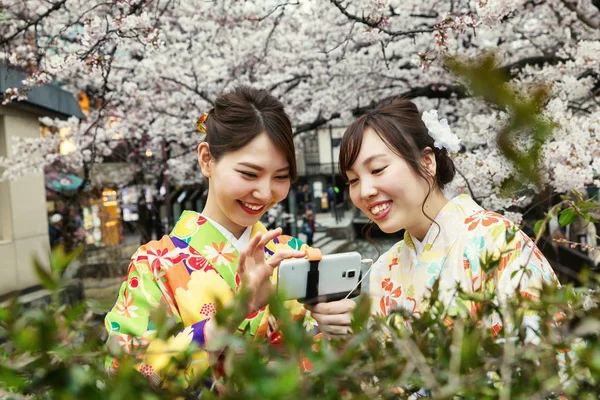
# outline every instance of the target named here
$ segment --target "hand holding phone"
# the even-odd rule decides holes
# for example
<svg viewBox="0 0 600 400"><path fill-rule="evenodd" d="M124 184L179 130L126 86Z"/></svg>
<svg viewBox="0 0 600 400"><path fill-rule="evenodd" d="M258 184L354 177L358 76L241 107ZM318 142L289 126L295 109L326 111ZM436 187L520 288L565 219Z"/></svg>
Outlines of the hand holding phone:
<svg viewBox="0 0 600 400"><path fill-rule="evenodd" d="M290 259L282 261L279 266L277 280L277 293L283 300L295 300L307 304L313 304L357 297L361 291L361 281L362 277L361 268L361 255L356 252L349 252L323 256L320 260L298 259Z"/></svg>

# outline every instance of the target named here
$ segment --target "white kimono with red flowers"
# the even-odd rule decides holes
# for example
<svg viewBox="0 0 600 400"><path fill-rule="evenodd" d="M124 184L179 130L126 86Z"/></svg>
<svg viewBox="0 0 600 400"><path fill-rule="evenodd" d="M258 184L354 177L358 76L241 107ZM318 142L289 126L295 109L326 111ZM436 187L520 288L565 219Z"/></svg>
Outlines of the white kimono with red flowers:
<svg viewBox="0 0 600 400"><path fill-rule="evenodd" d="M531 239L504 217L496 213L484 210L467 195L460 195L448 202L440 211L423 241L419 242L406 232L403 240L396 244L378 259L371 272L370 291L373 302L373 314L387 315L395 308L401 307L418 316L428 305L424 298L439 279L440 298L445 303L449 316L458 315L466 317L476 312L477 304L457 299L455 287L458 283L463 290L473 292L494 290L500 300L513 295L520 282L520 294L532 298L538 298L542 283L558 282L548 262ZM499 266L488 273L484 272L482 266L489 259L499 259ZM489 325L495 335L502 327L500 319L492 314Z"/></svg>

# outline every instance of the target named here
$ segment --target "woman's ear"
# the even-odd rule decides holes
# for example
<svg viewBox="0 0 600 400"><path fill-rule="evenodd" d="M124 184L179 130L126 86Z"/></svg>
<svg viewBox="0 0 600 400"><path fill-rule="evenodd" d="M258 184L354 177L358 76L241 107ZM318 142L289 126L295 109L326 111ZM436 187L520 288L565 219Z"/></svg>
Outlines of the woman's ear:
<svg viewBox="0 0 600 400"><path fill-rule="evenodd" d="M198 160L202 173L206 178L210 178L211 166L211 162L214 160L210 152L209 144L205 142L201 142L198 147Z"/></svg>
<svg viewBox="0 0 600 400"><path fill-rule="evenodd" d="M424 168L427 174L431 177L435 179L436 174L437 170L437 166L435 154L433 150L430 147L426 147L422 153L422 160Z"/></svg>

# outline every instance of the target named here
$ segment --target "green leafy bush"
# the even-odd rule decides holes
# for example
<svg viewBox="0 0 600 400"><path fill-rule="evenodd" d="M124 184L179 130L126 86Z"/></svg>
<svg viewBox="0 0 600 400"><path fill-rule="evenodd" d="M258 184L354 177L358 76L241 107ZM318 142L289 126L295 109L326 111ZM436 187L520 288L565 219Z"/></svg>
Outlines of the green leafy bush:
<svg viewBox="0 0 600 400"><path fill-rule="evenodd" d="M121 359L118 374L106 376L104 367L105 351L101 328L87 305L66 306L58 304L59 294L68 282L59 276L68 262L63 255L54 255L52 273L43 274L42 283L54 293L54 301L44 309L24 310L16 301L0 311L0 392L3 398L86 399L156 398L295 399L318 398L406 398L420 390L426 390L432 398L497 398L510 399L555 398L562 394L572 398L595 398L600 374L600 320L598 278L588 280L584 286L547 287L537 301L516 296L501 307L492 291L480 295L468 294L457 287L456 296L463 302L476 301L478 319L446 314L436 286L429 297L430 308L415 320L397 310L387 318L369 319L370 304L367 298L361 299L355 312L353 335L344 340L316 342L299 321L292 321L283 304L274 298L269 306L281 325L282 342L276 345L242 336L225 337L222 342L228 346L225 363L227 374L216 382L217 391L208 391L204 385L206 375L193 382L180 379L193 348L187 353L173 358L172 372L158 389L133 368L132 360ZM539 315L539 330L531 337L520 323L525 313L530 311ZM500 313L506 328L495 336L485 323L485 316L493 312ZM168 325L164 317L158 329L160 337L170 335L179 328ZM228 309L218 318L224 324L236 309ZM486 268L496 268L492 261Z"/></svg>

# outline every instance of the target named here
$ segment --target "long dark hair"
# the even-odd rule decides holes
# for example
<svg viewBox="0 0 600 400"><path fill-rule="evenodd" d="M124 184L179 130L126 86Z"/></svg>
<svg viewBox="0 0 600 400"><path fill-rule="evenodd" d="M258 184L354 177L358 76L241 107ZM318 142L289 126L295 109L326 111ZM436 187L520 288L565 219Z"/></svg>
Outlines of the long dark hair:
<svg viewBox="0 0 600 400"><path fill-rule="evenodd" d="M210 153L217 161L226 154L237 150L245 146L264 131L276 147L283 152L290 166L290 180L294 183L297 179L297 170L292 128L290 120L284 109L283 104L266 90L253 88L248 86L239 86L229 92L222 94L216 99L214 108L209 111L206 123L206 141L209 145Z"/></svg>
<svg viewBox="0 0 600 400"><path fill-rule="evenodd" d="M364 131L368 128L372 128L388 147L393 152L404 159L415 172L428 183L429 189L426 197L422 205L422 210L425 216L433 221L424 211L424 205L435 186L440 189L453 180L456 170L453 160L449 156L446 149L439 149L434 146L434 139L430 136L417 107L412 101L399 97L391 97L382 101L367 111L347 128L341 141L339 163L340 175L348 182L347 172L355 162L361 149ZM421 161L424 149L430 147L436 158L436 173L434 177L434 186L432 187L427 173ZM369 239L373 225L369 223L369 227L362 233Z"/></svg>

